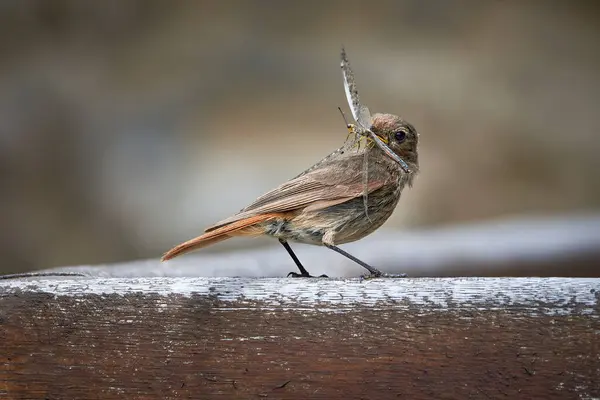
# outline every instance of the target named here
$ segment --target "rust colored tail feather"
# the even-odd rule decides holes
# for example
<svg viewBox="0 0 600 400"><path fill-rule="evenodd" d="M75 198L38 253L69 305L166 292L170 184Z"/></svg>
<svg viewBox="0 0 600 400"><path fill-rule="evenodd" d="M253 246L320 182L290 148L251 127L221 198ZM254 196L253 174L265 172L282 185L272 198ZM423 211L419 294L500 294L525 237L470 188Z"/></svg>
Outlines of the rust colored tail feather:
<svg viewBox="0 0 600 400"><path fill-rule="evenodd" d="M166 261L181 255L228 239L234 236L248 235L253 236L257 236L265 232L254 225L269 220L283 217L284 214L274 213L255 216L237 221L206 233L202 235L178 245L164 254L160 261Z"/></svg>

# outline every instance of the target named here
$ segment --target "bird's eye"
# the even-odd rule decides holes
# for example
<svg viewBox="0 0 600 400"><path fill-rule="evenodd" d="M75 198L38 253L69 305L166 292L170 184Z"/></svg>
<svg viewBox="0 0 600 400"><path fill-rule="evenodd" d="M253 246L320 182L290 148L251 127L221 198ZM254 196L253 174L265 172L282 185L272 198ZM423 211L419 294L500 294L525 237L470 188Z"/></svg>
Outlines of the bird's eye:
<svg viewBox="0 0 600 400"><path fill-rule="evenodd" d="M395 138L399 143L403 142L406 138L406 132L403 131L399 131L395 133Z"/></svg>

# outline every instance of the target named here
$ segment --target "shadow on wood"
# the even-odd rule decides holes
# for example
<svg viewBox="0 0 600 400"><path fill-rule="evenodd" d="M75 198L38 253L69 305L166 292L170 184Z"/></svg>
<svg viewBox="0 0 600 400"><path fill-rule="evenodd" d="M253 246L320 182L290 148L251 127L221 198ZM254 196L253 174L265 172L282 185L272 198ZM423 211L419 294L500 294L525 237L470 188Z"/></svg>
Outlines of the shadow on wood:
<svg viewBox="0 0 600 400"><path fill-rule="evenodd" d="M600 279L474 279L431 279L369 280L213 278L62 278L25 279L0 282L0 338L3 348L0 354L0 397L15 399L32 398L263 398L407 398L411 399L518 398L592 398L600 396L600 348L599 344Z"/></svg>

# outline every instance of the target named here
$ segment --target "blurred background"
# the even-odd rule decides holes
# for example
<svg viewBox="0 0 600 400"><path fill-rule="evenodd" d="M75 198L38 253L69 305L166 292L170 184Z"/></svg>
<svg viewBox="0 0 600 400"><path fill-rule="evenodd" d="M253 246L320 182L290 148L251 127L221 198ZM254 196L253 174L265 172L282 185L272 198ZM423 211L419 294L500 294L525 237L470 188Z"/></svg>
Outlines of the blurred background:
<svg viewBox="0 0 600 400"><path fill-rule="evenodd" d="M345 45L354 68L363 101L373 111L400 114L419 129L421 173L413 189L405 193L386 230L421 231L524 218L593 218L600 212L600 142L598 124L600 97L600 6L595 1L416 1L167 1L4 0L0 2L0 212L0 273L68 265L105 263L157 257L173 245L200 234L204 227L239 210L259 195L300 172L342 144L347 134L337 106L347 109L339 66L339 50ZM273 240L232 240L206 250L207 254L272 244ZM588 262L596 275L599 256Z"/></svg>

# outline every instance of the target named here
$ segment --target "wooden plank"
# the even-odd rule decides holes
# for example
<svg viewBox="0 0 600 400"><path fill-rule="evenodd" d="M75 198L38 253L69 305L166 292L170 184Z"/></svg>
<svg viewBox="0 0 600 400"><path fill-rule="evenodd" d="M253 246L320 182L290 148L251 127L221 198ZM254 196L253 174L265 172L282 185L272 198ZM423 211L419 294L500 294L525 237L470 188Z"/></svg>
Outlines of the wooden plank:
<svg viewBox="0 0 600 400"><path fill-rule="evenodd" d="M275 398L397 398L426 399L501 398L588 399L600 397L600 279L536 278L401 279L385 280L206 278L73 278L57 277L0 281L0 342L5 347L0 353L0 397L11 398Z"/></svg>

